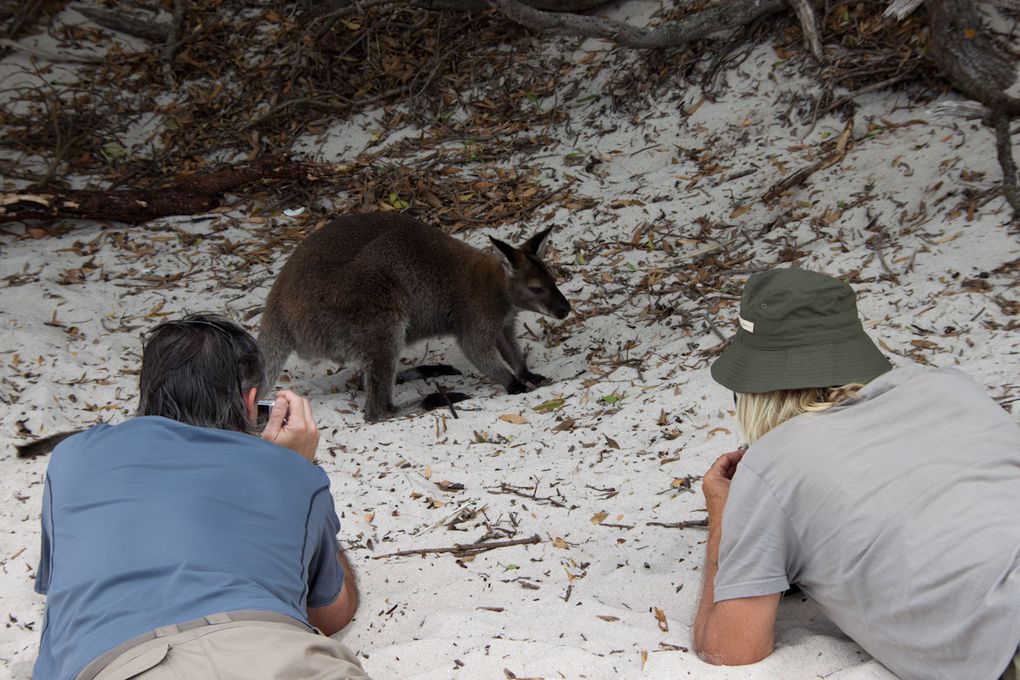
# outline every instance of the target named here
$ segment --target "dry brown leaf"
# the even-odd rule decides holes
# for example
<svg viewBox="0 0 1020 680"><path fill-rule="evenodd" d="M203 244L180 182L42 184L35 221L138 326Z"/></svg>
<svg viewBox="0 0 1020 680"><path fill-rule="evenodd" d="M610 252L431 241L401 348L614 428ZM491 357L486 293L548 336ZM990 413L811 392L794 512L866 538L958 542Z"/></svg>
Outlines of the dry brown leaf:
<svg viewBox="0 0 1020 680"><path fill-rule="evenodd" d="M522 416L518 414L508 413L508 414L499 415L498 419L502 421L514 424L527 424L528 421Z"/></svg>
<svg viewBox="0 0 1020 680"><path fill-rule="evenodd" d="M570 545L566 540L561 537L555 537L553 543L554 547L560 549L566 550L569 549Z"/></svg>
<svg viewBox="0 0 1020 680"><path fill-rule="evenodd" d="M591 523L597 525L602 523L608 516L608 512L600 511L590 518Z"/></svg>
<svg viewBox="0 0 1020 680"><path fill-rule="evenodd" d="M570 417L566 417L558 424L554 427L552 429L553 432L569 431L573 429L575 425L575 420Z"/></svg>
<svg viewBox="0 0 1020 680"><path fill-rule="evenodd" d="M664 610L658 607L653 608L654 615L657 621L657 624L661 632L669 632L669 628L668 624Z"/></svg>

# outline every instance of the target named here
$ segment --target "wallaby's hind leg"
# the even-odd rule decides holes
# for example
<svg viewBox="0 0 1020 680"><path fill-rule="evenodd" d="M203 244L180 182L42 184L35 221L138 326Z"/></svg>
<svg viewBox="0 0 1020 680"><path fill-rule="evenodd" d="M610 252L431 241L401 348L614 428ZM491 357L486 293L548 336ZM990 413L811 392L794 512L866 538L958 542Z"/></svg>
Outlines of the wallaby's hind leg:
<svg viewBox="0 0 1020 680"><path fill-rule="evenodd" d="M397 324L387 324L380 327L385 329L366 337L365 340L373 340L362 353L366 361L364 382L366 391L365 420L369 422L376 422L385 419L397 413L392 401L393 388L396 372L396 366L400 351L403 325L399 337L395 332Z"/></svg>
<svg viewBox="0 0 1020 680"><path fill-rule="evenodd" d="M524 382L517 378L504 361L497 349L496 338L487 338L479 333L469 333L464 337L459 339L460 347L470 361L490 380L503 386L510 395L528 391Z"/></svg>
<svg viewBox="0 0 1020 680"><path fill-rule="evenodd" d="M526 365L526 359L519 346L512 325L508 325L503 328L497 339L497 347L501 356L510 365L516 376L522 382L529 383L536 386L544 382L546 378L539 374L529 371Z"/></svg>
<svg viewBox="0 0 1020 680"><path fill-rule="evenodd" d="M294 342L290 333L282 323L274 315L263 312L262 328L257 340L262 356L264 364L263 380L259 393L259 397L272 390L286 361L294 347Z"/></svg>

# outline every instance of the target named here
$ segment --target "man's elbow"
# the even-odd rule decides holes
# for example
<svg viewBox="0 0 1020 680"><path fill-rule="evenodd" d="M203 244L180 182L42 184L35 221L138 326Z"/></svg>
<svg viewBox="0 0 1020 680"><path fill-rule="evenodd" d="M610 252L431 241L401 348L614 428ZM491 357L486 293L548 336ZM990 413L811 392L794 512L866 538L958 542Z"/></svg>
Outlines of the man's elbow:
<svg viewBox="0 0 1020 680"><path fill-rule="evenodd" d="M733 637L725 638L721 636L713 636L710 631L706 631L695 638L695 652L702 661L712 665L736 666L756 663L768 657L774 649L770 639L766 645L764 641L756 642L751 642Z"/></svg>
<svg viewBox="0 0 1020 680"><path fill-rule="evenodd" d="M745 650L734 650L720 651L713 649L704 647L700 648L696 648L696 653L701 660L712 665L720 665L731 666L746 665L756 663L766 658L771 654L771 649L765 652Z"/></svg>
<svg viewBox="0 0 1020 680"><path fill-rule="evenodd" d="M358 595L355 588L351 587L350 582L345 582L340 594L334 603L320 608L308 608L309 623L327 636L331 636L341 630L353 619L358 607Z"/></svg>

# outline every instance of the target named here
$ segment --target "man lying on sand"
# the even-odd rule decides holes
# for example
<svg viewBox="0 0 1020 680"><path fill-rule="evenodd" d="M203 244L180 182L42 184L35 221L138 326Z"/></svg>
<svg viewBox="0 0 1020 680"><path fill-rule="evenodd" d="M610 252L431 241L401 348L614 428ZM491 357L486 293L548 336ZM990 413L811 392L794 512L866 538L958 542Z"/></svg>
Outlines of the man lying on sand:
<svg viewBox="0 0 1020 680"><path fill-rule="evenodd" d="M43 512L43 543L35 590L47 595L46 621L33 677L48 680L103 680L184 678L230 680L257 678L368 678L349 649L312 628L331 635L350 622L358 605L354 576L337 545L338 522L327 476L313 461L319 437L308 401L288 391L278 393L261 439L254 431L257 393L264 369L255 339L229 320L209 315L196 315L159 325L150 333L143 351L138 416L117 426L99 425L65 440L55 449L47 471Z"/></svg>
<svg viewBox="0 0 1020 680"><path fill-rule="evenodd" d="M1020 426L963 373L954 368L929 369L913 366L893 370L861 327L851 286L826 276L798 269L781 269L753 275L743 290L738 334L711 368L716 381L736 393L737 417L751 448L722 455L703 478L709 525L704 586L695 625L695 647L702 658L714 664L747 664L763 659L773 651L776 612L782 593L795 583L849 636L899 677L924 679L1016 679L1020 652Z"/></svg>

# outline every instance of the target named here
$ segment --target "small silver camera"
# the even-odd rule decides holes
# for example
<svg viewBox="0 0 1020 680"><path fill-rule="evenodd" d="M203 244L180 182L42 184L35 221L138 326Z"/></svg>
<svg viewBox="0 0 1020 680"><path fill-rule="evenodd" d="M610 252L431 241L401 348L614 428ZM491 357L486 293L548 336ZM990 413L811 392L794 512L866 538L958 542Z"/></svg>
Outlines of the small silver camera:
<svg viewBox="0 0 1020 680"><path fill-rule="evenodd" d="M257 413L257 423L258 427L264 427L268 422L271 410L275 403L275 400L271 399L265 399L256 401Z"/></svg>

